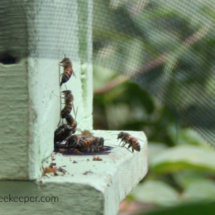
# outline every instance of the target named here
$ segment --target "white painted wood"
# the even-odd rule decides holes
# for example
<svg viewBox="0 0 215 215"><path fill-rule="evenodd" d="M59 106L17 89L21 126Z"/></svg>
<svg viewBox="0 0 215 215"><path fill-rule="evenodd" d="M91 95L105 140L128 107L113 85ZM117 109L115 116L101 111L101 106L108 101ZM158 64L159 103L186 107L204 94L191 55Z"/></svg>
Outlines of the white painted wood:
<svg viewBox="0 0 215 215"><path fill-rule="evenodd" d="M0 182L1 196L8 196L9 194L15 196L38 196L39 199L43 195L48 198L53 196L58 198L59 202L52 202L40 203L36 202L32 203L16 203L16 207L11 207L12 204L1 202L0 213L3 214L26 214L32 214L36 215L43 214L66 214L78 215L82 214L87 215L116 215L118 212L120 203L146 174L148 167L148 154L147 141L143 132L128 132L132 135L140 139L141 151L133 153L124 147L120 147L116 137L119 131L93 131L94 135L103 137L106 139L105 144L114 147L110 154L102 155L95 155L101 157L103 161L93 161L93 155L68 155L56 154L44 161L42 166L46 167L50 165L50 163L56 163L57 168L61 167L66 170L66 174L61 176L59 171L57 176L46 174L49 176L43 176L37 180L37 185L33 182ZM87 171L89 173L84 175Z"/></svg>
<svg viewBox="0 0 215 215"><path fill-rule="evenodd" d="M53 136L59 120L60 108L59 66L58 65L65 55L71 59L76 76L71 78L66 85L68 89L71 89L75 99L74 104L78 111L77 120L79 124L78 127L82 127L92 129L92 65L91 61L92 55L92 2L89 0L89 7L87 2L66 0L50 0L44 1L40 0L20 1L13 0L1 2L0 20L5 20L0 27L0 116L0 148L0 160L3 164L0 171L0 179L13 179L20 180L35 179L41 175L40 169L42 160L49 155L53 150ZM4 65L2 61L6 55L13 56L16 60L15 64L9 65ZM83 15L79 8L83 8ZM64 91L65 86L61 87ZM62 74L62 67L60 70Z"/></svg>

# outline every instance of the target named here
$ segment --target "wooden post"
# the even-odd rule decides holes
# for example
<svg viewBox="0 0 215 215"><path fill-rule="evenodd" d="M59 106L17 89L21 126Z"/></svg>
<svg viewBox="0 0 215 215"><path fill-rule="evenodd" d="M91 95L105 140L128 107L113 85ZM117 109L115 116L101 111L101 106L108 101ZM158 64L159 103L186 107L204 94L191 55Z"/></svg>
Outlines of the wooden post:
<svg viewBox="0 0 215 215"><path fill-rule="evenodd" d="M1 90L0 97L0 114L1 118L0 125L1 146L0 155L0 159L3 164L0 173L0 179L13 179L18 180L35 179L41 175L41 163L43 159L50 155L53 150L53 136L59 120L60 106L60 90L65 89L65 85L60 89L59 82L59 69L62 74L63 70L59 68L59 63L66 55L72 60L76 78L71 78L66 85L72 92L75 98L74 105L78 109L77 120L80 127L92 129L92 31L92 4L91 0L85 3L67 0L45 1L40 0L34 1L13 1L3 1L0 14L0 19L3 23L0 27L0 86Z"/></svg>
<svg viewBox="0 0 215 215"><path fill-rule="evenodd" d="M71 214L75 215L84 214L93 215L97 214L114 215L118 212L119 204L146 174L148 161L147 141L143 132L129 132L134 136L140 139L141 151L133 153L124 147L119 147L116 137L119 131L91 131L97 136L104 137L105 144L113 147L112 153L100 155L101 161L93 161L93 155L64 156L60 154L51 154L53 150L53 136L59 120L60 106L60 93L61 89L59 85L59 76L62 71L57 64L66 56L72 60L76 77L72 77L66 85L68 89L71 89L75 99L74 106L78 109L77 120L79 128L92 130L92 100L93 96L92 87L92 14L93 0L50 0L44 1L40 0L20 1L13 0L0 2L0 19L3 23L0 27L0 86L1 90L0 97L0 137L0 159L1 163L0 178L0 199L1 205L0 210L1 214L43 214L47 213L54 214ZM58 176L41 176L44 167L48 166L51 162L55 162L57 167L65 168L66 173ZM16 207L12 206L9 202L16 202Z"/></svg>

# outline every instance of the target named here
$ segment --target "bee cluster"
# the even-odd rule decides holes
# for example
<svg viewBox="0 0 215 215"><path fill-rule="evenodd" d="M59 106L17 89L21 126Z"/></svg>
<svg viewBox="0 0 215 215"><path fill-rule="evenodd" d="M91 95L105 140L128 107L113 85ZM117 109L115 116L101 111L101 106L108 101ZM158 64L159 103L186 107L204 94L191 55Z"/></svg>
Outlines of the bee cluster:
<svg viewBox="0 0 215 215"><path fill-rule="evenodd" d="M62 123L60 126L60 123L54 133L54 150L59 152L80 153L88 152L89 153L104 151L108 151L112 148L104 145L104 141L105 141L103 137L95 137L92 133L87 130L81 131L81 134L75 135L76 130L81 130L77 128L77 123L75 119L77 114L77 111L74 110L74 106L73 101L74 101L74 97L71 90L64 90L62 92L65 105L60 113L61 118L60 122L65 119L67 124ZM128 133L120 132L117 137L117 139L120 139L124 146L128 143L128 148L132 147L132 152L136 151L140 151L141 147L137 139L132 136ZM65 57L60 63L59 65L63 67L63 71L60 83L60 87L61 86L68 81L73 74L75 76L70 59ZM74 112L75 118L71 115L72 109Z"/></svg>
<svg viewBox="0 0 215 215"><path fill-rule="evenodd" d="M54 133L54 149L55 151L76 153L106 151L112 148L104 145L104 138L98 137L93 136L93 134L86 130L81 132L82 133L78 135L74 135L77 129L77 122L71 114L72 109L75 115L78 113L74 111L74 107L73 100L74 102L74 97L71 90L64 90L62 92L65 105L63 109L62 109L60 113L61 119L60 121L66 119L66 124L62 124L58 126ZM63 71L60 83L60 86L68 81L73 74L75 76L70 59L65 57L59 64L63 67Z"/></svg>

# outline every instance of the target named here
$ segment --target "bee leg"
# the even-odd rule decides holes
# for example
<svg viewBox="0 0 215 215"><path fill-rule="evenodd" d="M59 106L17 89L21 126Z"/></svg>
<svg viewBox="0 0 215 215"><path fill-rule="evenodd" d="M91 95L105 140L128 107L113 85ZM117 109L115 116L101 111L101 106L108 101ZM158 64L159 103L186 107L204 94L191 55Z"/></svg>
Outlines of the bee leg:
<svg viewBox="0 0 215 215"><path fill-rule="evenodd" d="M74 153L81 154L81 153L77 148L76 150L75 148Z"/></svg>
<svg viewBox="0 0 215 215"><path fill-rule="evenodd" d="M124 147L127 143L125 141L122 146Z"/></svg>
<svg viewBox="0 0 215 215"><path fill-rule="evenodd" d="M73 110L75 118L76 119L78 110L78 106L76 110L75 109L73 106Z"/></svg>

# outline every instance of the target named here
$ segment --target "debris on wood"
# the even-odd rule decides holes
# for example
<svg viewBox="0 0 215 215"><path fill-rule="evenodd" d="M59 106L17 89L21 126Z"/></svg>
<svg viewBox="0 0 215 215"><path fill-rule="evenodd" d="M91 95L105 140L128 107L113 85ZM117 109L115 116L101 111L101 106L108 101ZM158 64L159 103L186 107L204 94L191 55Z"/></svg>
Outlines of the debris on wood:
<svg viewBox="0 0 215 215"><path fill-rule="evenodd" d="M47 167L45 168L44 169L42 175L45 176L47 172L48 173L54 173L52 174L57 175L57 169L52 167Z"/></svg>
<svg viewBox="0 0 215 215"><path fill-rule="evenodd" d="M90 173L90 174L94 173L91 171L86 171L86 172L82 174L85 175L86 175Z"/></svg>
<svg viewBox="0 0 215 215"><path fill-rule="evenodd" d="M104 159L101 159L98 155L97 157L93 157L93 161L102 161Z"/></svg>

